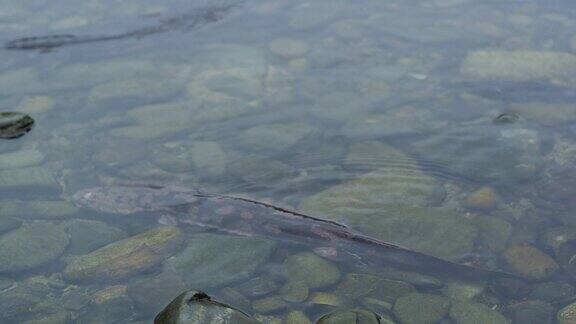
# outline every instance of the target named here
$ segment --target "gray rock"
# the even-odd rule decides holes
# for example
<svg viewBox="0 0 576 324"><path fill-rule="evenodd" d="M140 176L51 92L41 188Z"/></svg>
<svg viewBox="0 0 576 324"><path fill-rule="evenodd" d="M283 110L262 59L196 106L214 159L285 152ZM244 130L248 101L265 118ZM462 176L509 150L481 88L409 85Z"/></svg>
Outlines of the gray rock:
<svg viewBox="0 0 576 324"><path fill-rule="evenodd" d="M461 68L461 72L465 75L477 79L499 80L522 81L528 81L545 79L564 78L573 76L576 71L576 55L559 52L535 51L520 50L514 51L481 50L470 52L463 62Z"/></svg>
<svg viewBox="0 0 576 324"><path fill-rule="evenodd" d="M188 291L175 298L166 308L155 317L154 324L234 324L259 324L259 322L251 318L246 314L228 305L212 300L209 296L202 292L194 291Z"/></svg>
<svg viewBox="0 0 576 324"><path fill-rule="evenodd" d="M70 244L68 250L69 253L78 255L81 254L86 254L115 241L117 241L125 238L129 235L120 229L99 221L75 219L68 222L65 225L66 230L70 237Z"/></svg>
<svg viewBox="0 0 576 324"><path fill-rule="evenodd" d="M226 154L219 144L217 142L205 141L194 141L191 149L192 163L196 174L202 177L215 178L222 176L226 170Z"/></svg>
<svg viewBox="0 0 576 324"><path fill-rule="evenodd" d="M415 142L408 146L407 150L417 157L421 156L440 175L444 174L448 176L458 176L479 181L490 181L497 184L510 183L520 180L526 180L535 177L541 165L540 141L538 133L534 131L513 126L495 125L491 124L455 127L440 134Z"/></svg>
<svg viewBox="0 0 576 324"><path fill-rule="evenodd" d="M393 309L395 315L399 318L402 323L419 324L432 323L436 323L440 320L447 314L450 307L450 300L442 296L430 294L416 293L401 296L396 302ZM482 323L492 323L490 322L479 322Z"/></svg>
<svg viewBox="0 0 576 324"><path fill-rule="evenodd" d="M7 193L31 195L40 193L47 194L57 194L61 192L61 188L54 175L52 172L45 168L39 167L31 167L27 168L15 169L0 171L0 192Z"/></svg>
<svg viewBox="0 0 576 324"><path fill-rule="evenodd" d="M146 315L154 315L160 312L174 297L174 295L180 292L188 287L182 278L177 274L170 272L163 272L158 275L150 276L143 276L136 278L129 283L127 290L128 294L135 302L139 310Z"/></svg>
<svg viewBox="0 0 576 324"><path fill-rule="evenodd" d="M338 310L323 316L319 318L316 324L346 324L350 323L363 324L368 324L393 323L385 319L384 320L377 314L373 312L367 310L355 309L350 310Z"/></svg>
<svg viewBox="0 0 576 324"><path fill-rule="evenodd" d="M336 283L340 277L340 272L336 265L331 262L320 257L312 253L308 253L304 252L290 256L284 262L284 268L288 277L291 281L297 281L304 282L310 288L319 288L329 286Z"/></svg>
<svg viewBox="0 0 576 324"><path fill-rule="evenodd" d="M379 139L384 137L403 136L410 135L410 136L426 134L438 130L447 125L447 122L435 118L430 110L411 107L402 107L393 109L381 114L369 115L363 115L351 120L344 125L342 132L346 137L354 139Z"/></svg>
<svg viewBox="0 0 576 324"><path fill-rule="evenodd" d="M418 168L409 162L404 166L385 163L382 167L374 171L366 173L346 182L332 187L304 199L300 205L300 209L309 214L334 219L339 219L345 222L349 214L353 217L362 214L378 213L380 209L392 204L397 204L411 206L431 206L439 204L445 197L445 190L436 179L425 174Z"/></svg>
<svg viewBox="0 0 576 324"><path fill-rule="evenodd" d="M36 166L42 163L44 159L44 155L39 151L35 149L26 149L18 151L9 153L0 154L0 169L5 169L22 168Z"/></svg>
<svg viewBox="0 0 576 324"><path fill-rule="evenodd" d="M294 145L312 132L313 128L309 125L302 123L285 123L281 124L271 124L255 126L239 134L239 141L244 149L257 152L264 152L269 154L272 152L281 152L288 149Z"/></svg>
<svg viewBox="0 0 576 324"><path fill-rule="evenodd" d="M349 273L338 286L335 293L350 300L353 300L364 297L370 297L389 302L393 302L400 297L404 295L416 292L416 289L410 284L402 281L386 279L377 276L365 274L359 274Z"/></svg>
<svg viewBox="0 0 576 324"><path fill-rule="evenodd" d="M573 286L567 283L563 282L545 282L534 285L533 289L530 294L530 297L533 299L541 300L549 302L554 302L564 300L574 296L575 290Z"/></svg>
<svg viewBox="0 0 576 324"><path fill-rule="evenodd" d="M0 211L2 215L20 218L45 219L54 219L69 218L75 215L79 212L79 209L67 201L59 200L52 201L48 200L39 200L21 201L12 200L8 201L4 201L0 207Z"/></svg>
<svg viewBox="0 0 576 324"><path fill-rule="evenodd" d="M203 289L222 285L249 277L266 261L275 249L275 243L266 239L204 234L199 234L193 236L188 242L186 248L166 261L166 267L179 274L189 286Z"/></svg>
<svg viewBox="0 0 576 324"><path fill-rule="evenodd" d="M548 323L552 323L554 315L554 307L550 304L542 301L534 300L528 300L513 305L508 308L508 311L511 315L513 323L534 324Z"/></svg>
<svg viewBox="0 0 576 324"><path fill-rule="evenodd" d="M295 170L290 166L280 161L269 159L256 155L248 155L229 161L227 165L227 170L230 175L241 179L252 185L278 188L278 184L293 178L295 175Z"/></svg>
<svg viewBox="0 0 576 324"><path fill-rule="evenodd" d="M22 225L22 220L13 217L7 216L2 215L1 217L0 215L0 234L6 233L19 227Z"/></svg>
<svg viewBox="0 0 576 324"><path fill-rule="evenodd" d="M33 269L56 259L63 253L67 246L69 241L67 234L62 227L48 222L40 221L36 221L19 228L0 237L0 272L12 272L23 271Z"/></svg>
<svg viewBox="0 0 576 324"><path fill-rule="evenodd" d="M450 317L458 324L471 324L480 323L503 324L509 323L508 319L498 312L485 305L474 302L454 302L450 310Z"/></svg>
<svg viewBox="0 0 576 324"><path fill-rule="evenodd" d="M69 281L115 281L129 277L149 269L158 265L168 256L179 247L181 240L181 230L175 227L166 226L150 230L122 240L114 242L87 254L73 257L67 265L63 272L65 279Z"/></svg>
<svg viewBox="0 0 576 324"><path fill-rule="evenodd" d="M93 87L89 94L88 100L90 105L98 106L102 109L111 109L115 107L119 107L134 106L140 104L157 102L170 97L182 90L184 86L183 80L158 78L154 79L146 78L148 79L132 79L113 81Z"/></svg>

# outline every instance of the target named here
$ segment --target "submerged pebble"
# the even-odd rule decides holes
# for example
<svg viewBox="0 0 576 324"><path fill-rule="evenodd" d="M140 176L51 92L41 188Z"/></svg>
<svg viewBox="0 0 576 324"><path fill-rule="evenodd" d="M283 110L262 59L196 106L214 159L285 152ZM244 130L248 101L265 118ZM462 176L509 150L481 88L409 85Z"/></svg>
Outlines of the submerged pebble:
<svg viewBox="0 0 576 324"><path fill-rule="evenodd" d="M504 256L507 262L515 272L529 279L542 279L550 276L558 270L559 266L553 258L534 246L528 245L518 245L510 247L505 251Z"/></svg>

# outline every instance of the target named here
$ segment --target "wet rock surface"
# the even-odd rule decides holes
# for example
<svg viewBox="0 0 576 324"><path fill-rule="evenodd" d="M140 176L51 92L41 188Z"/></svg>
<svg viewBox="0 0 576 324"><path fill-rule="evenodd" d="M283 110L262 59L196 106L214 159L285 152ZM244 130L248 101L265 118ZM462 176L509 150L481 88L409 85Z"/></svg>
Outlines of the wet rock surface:
<svg viewBox="0 0 576 324"><path fill-rule="evenodd" d="M238 280L245 279L255 272L268 258L275 249L275 243L265 239L228 236L209 234L199 234L191 238L187 243L187 247L176 255L167 260L166 265L167 269L172 269L182 277L188 285L204 289L223 285Z"/></svg>
<svg viewBox="0 0 576 324"><path fill-rule="evenodd" d="M180 236L181 232L178 228L172 227L164 227L145 232L107 245L90 253L74 257L64 270L63 274L67 281L112 281L119 280L146 270L158 265L177 248L180 243Z"/></svg>
<svg viewBox="0 0 576 324"><path fill-rule="evenodd" d="M430 294L416 293L401 296L394 304L394 314L399 318L402 323L412 323L416 324L435 323L442 319L448 312L451 304L449 300L443 296Z"/></svg>
<svg viewBox="0 0 576 324"><path fill-rule="evenodd" d="M559 266L553 258L533 246L527 245L521 245L517 246L513 246L507 249L504 255L508 263L515 272L530 279L542 279L551 275L559 269Z"/></svg>
<svg viewBox="0 0 576 324"><path fill-rule="evenodd" d="M22 136L30 131L34 125L34 120L29 116L25 114L16 112L0 112L0 139L11 139L18 138Z"/></svg>
<svg viewBox="0 0 576 324"><path fill-rule="evenodd" d="M0 272L10 273L22 271L30 270L55 260L64 252L69 242L68 235L61 226L41 221L36 221L25 225L6 234L0 237Z"/></svg>
<svg viewBox="0 0 576 324"><path fill-rule="evenodd" d="M259 322L251 318L243 312L225 304L212 300L207 294L197 291L188 291L175 298L167 307L154 318L154 324L201 324L207 323L238 324L259 324Z"/></svg>

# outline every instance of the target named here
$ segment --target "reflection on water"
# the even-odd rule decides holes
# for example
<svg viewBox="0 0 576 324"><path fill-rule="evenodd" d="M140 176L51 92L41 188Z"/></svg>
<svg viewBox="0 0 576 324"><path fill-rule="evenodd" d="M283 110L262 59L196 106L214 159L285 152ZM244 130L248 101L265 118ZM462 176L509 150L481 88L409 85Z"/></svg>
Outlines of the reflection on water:
<svg viewBox="0 0 576 324"><path fill-rule="evenodd" d="M309 323L336 309L360 308L374 312L394 323L453 321L457 323L568 323L575 320L574 288L576 155L576 36L576 11L569 1L472 1L468 0L400 1L244 1L226 15L205 15L233 3L132 1L33 1L22 3L2 0L0 19L2 41L20 48L53 49L49 52L0 51L0 109L33 116L39 126L26 135L0 144L0 323L51 322L148 322L171 300L187 289L202 290L266 323ZM119 183L156 188L187 188L256 200L345 225L373 239L399 245L428 257L400 268L397 262L374 262L382 255L355 245L332 246L333 241L303 225L282 232L282 212L262 225L248 212L225 203L176 213L173 206L189 203L178 189L158 195L123 189L113 196L91 196L90 206L77 201L87 187L111 188ZM459 264L522 277L461 279L448 268ZM222 223L227 233L197 225L186 214L223 222L230 214L236 219ZM102 43L81 35L125 35L131 31L149 31L150 37L122 37ZM31 128L31 122L12 127L0 120L0 131L17 132ZM435 260L445 260L443 275L429 271ZM307 241L283 240L289 234ZM49 38L43 35L75 35Z"/></svg>

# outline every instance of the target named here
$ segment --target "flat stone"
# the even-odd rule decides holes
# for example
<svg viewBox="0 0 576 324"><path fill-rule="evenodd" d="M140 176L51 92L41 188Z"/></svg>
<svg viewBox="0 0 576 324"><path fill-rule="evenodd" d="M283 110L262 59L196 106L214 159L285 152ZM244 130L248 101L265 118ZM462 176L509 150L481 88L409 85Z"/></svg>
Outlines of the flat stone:
<svg viewBox="0 0 576 324"><path fill-rule="evenodd" d="M22 168L36 166L42 163L44 159L44 155L39 151L35 149L27 149L9 153L0 154L0 169L5 169Z"/></svg>
<svg viewBox="0 0 576 324"><path fill-rule="evenodd" d="M312 253L305 252L289 256L284 262L284 268L288 277L292 281L300 281L305 283L310 288L319 288L329 286L336 283L340 277L340 271L333 263L318 256Z"/></svg>
<svg viewBox="0 0 576 324"><path fill-rule="evenodd" d="M56 219L69 218L79 213L80 210L68 201L60 200L35 200L25 201L9 200L2 203L0 207L0 211L3 215L20 218L43 219Z"/></svg>
<svg viewBox="0 0 576 324"><path fill-rule="evenodd" d="M0 272L4 272L9 273L30 270L55 260L63 253L69 243L69 239L63 228L48 222L42 221L34 221L10 232L0 237Z"/></svg>
<svg viewBox="0 0 576 324"><path fill-rule="evenodd" d="M502 324L506 324L510 322L508 319L498 312L483 304L472 302L454 302L450 310L450 317L458 324L470 324L481 323Z"/></svg>
<svg viewBox="0 0 576 324"><path fill-rule="evenodd" d="M393 302L400 297L407 294L416 292L416 289L410 284L402 281L385 279L373 275L363 274L355 274L351 273L346 275L342 281L338 286L335 293L339 296L352 300L367 296L377 298L389 302Z"/></svg>
<svg viewBox="0 0 576 324"><path fill-rule="evenodd" d="M576 71L576 55L560 52L520 50L512 51L486 50L479 50L470 52L462 63L461 71L464 75L479 79L522 81L526 81L546 79L560 78L573 76Z"/></svg>
<svg viewBox="0 0 576 324"><path fill-rule="evenodd" d="M70 236L70 243L68 251L69 253L77 255L88 253L113 242L126 238L129 235L119 228L116 228L105 223L93 220L74 219L66 223L65 227Z"/></svg>
<svg viewBox="0 0 576 324"><path fill-rule="evenodd" d="M504 256L507 262L515 272L529 279L542 279L552 275L559 269L559 266L553 258L531 245L519 245L510 247L505 251Z"/></svg>
<svg viewBox="0 0 576 324"><path fill-rule="evenodd" d="M164 227L153 229L137 235L109 244L90 253L72 258L71 262L66 267L63 272L65 280L74 281L112 281L122 279L134 275L158 265L177 248L180 243L180 238L181 230L175 227Z"/></svg>
<svg viewBox="0 0 576 324"><path fill-rule="evenodd" d="M400 319L402 323L418 324L435 323L442 319L448 312L450 307L450 300L445 297L431 294L415 293L411 293L398 298L393 309L395 315Z"/></svg>
<svg viewBox="0 0 576 324"><path fill-rule="evenodd" d="M219 286L250 277L253 273L263 265L275 249L276 244L272 241L256 237L252 238L209 234L196 234L188 242L186 248L166 261L166 268L171 269L180 275L188 285L202 289Z"/></svg>
<svg viewBox="0 0 576 324"><path fill-rule="evenodd" d="M10 193L21 196L22 195L32 195L41 193L46 194L58 194L61 192L61 188L53 173L47 169L42 167L32 167L28 168L23 168L6 170L0 171L0 192L6 193Z"/></svg>

